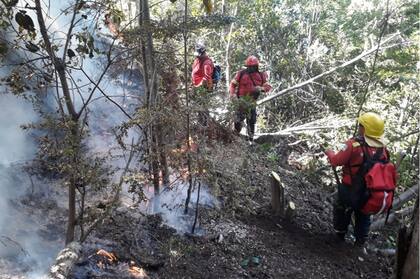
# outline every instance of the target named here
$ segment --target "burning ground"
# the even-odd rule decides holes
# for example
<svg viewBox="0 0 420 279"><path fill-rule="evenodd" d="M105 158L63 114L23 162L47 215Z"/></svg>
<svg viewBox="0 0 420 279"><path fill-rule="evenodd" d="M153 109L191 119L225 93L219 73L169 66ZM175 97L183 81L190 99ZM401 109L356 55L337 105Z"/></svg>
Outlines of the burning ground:
<svg viewBox="0 0 420 279"><path fill-rule="evenodd" d="M143 213L135 206L121 206L103 222L84 245L81 257L73 271L72 277L77 278L241 278L245 277L264 278L388 278L392 271L393 259L370 252L366 254L352 246L350 238L346 244L335 244L331 227L332 207L329 198L334 190L332 182L322 175L315 176L306 171L295 169L300 165L291 159L304 151L305 146L297 145L289 146L291 139L270 145L248 146L241 140L222 146L208 146L207 157L209 164L207 179L203 187L206 198L199 206L198 234L190 235L191 225L194 221L195 197L190 204L189 216L174 207L167 211L149 215ZM277 171L285 185L288 198L296 204L295 217L290 221L282 220L272 214L270 206L270 171ZM387 248L386 232L372 232L370 242L372 247ZM182 190L170 197L174 202L186 198ZM267 153L276 155L269 158ZM161 206L166 203L161 198Z"/></svg>

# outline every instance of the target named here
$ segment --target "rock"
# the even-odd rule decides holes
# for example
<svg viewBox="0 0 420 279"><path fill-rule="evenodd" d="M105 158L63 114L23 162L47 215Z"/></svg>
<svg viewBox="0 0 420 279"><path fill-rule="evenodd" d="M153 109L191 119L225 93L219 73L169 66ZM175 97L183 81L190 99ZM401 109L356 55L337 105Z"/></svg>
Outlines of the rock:
<svg viewBox="0 0 420 279"><path fill-rule="evenodd" d="M221 243L224 239L223 234L219 234L217 241L219 243Z"/></svg>

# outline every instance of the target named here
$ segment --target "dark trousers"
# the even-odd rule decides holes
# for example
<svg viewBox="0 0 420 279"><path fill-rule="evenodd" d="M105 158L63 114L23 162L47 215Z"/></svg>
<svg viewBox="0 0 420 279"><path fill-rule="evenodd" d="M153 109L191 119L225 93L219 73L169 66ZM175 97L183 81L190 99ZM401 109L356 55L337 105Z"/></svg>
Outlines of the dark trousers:
<svg viewBox="0 0 420 279"><path fill-rule="evenodd" d="M350 226L352 213L354 213L355 218L354 233L357 243L364 243L367 239L371 222L370 215L363 214L360 210L354 209L350 206L350 194L348 185L339 185L338 193L338 197L335 202L333 210L333 223L336 233L343 236L347 233L348 228L349 224Z"/></svg>
<svg viewBox="0 0 420 279"><path fill-rule="evenodd" d="M211 92L206 89L205 87L201 86L194 88L193 96L192 94L191 99L193 103L194 103L198 113L198 124L205 128L208 126L208 122L210 118L209 110L208 108L209 100Z"/></svg>
<svg viewBox="0 0 420 279"><path fill-rule="evenodd" d="M234 124L235 130L238 134L240 132L242 128L243 122L246 118L247 126L247 133L249 138L252 139L254 135L255 131L255 127L257 116L256 109L255 107L251 108L247 108L239 107L239 108L236 113L235 122Z"/></svg>

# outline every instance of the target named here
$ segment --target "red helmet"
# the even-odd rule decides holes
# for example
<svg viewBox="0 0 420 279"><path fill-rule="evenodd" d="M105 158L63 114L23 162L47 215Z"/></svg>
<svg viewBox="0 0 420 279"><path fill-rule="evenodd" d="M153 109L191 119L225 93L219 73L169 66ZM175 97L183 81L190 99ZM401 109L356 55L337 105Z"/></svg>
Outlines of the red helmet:
<svg viewBox="0 0 420 279"><path fill-rule="evenodd" d="M245 66L249 67L250 66L257 66L259 65L259 61L257 57L253 56L249 56L246 60L245 62Z"/></svg>

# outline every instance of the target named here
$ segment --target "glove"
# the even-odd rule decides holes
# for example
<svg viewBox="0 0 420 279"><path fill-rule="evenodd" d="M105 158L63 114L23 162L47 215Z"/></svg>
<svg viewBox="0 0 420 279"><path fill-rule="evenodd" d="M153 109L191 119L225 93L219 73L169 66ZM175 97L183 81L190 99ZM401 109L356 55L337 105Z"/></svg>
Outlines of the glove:
<svg viewBox="0 0 420 279"><path fill-rule="evenodd" d="M253 96L254 100L257 100L261 93L262 92L264 92L264 88L261 86L256 86L253 88L255 88L253 92Z"/></svg>
<svg viewBox="0 0 420 279"><path fill-rule="evenodd" d="M265 91L264 87L260 86L256 86L255 89L256 90L258 90L260 92L265 92Z"/></svg>
<svg viewBox="0 0 420 279"><path fill-rule="evenodd" d="M257 100L260 95L261 94L259 90L255 90L252 95L253 99L256 100Z"/></svg>

